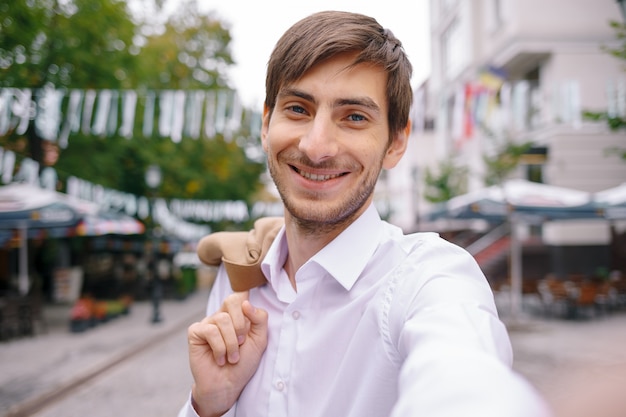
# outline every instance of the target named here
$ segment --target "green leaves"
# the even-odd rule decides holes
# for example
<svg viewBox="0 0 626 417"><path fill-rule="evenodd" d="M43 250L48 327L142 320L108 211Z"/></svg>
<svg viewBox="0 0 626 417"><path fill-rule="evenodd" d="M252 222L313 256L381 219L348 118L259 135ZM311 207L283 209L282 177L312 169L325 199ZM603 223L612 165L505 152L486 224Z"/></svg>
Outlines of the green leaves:
<svg viewBox="0 0 626 417"><path fill-rule="evenodd" d="M441 162L438 166L436 172L427 168L425 172L425 182L426 188L424 194L424 198L431 203L435 203L444 202L467 191L467 176L469 171L467 167L458 165L451 158Z"/></svg>
<svg viewBox="0 0 626 417"><path fill-rule="evenodd" d="M151 138L141 135L141 108L145 91L180 90L206 91L229 88L228 72L233 63L230 51L231 34L213 14L200 14L196 2L187 2L165 22L142 22L141 16L132 15L125 0L12 0L0 3L0 87L29 88L36 90L48 85L58 89L137 91L139 98L134 132L127 138L114 134L105 137L76 131L70 135L67 148L61 150L55 167L62 182L69 176L74 176L108 188L138 195L148 195L144 177L146 166L155 163L161 167L164 179L159 191L161 197L187 199L229 199L250 201L261 187L260 176L265 169L263 162L249 160L241 143L253 144L258 141L245 125L230 134L227 141L219 131L212 137L184 137L176 144L169 137L157 135L155 128ZM27 156L42 163L43 140L30 128L27 139L11 132L0 138L0 146L18 153L18 161ZM159 1L143 0L145 10L160 10Z"/></svg>

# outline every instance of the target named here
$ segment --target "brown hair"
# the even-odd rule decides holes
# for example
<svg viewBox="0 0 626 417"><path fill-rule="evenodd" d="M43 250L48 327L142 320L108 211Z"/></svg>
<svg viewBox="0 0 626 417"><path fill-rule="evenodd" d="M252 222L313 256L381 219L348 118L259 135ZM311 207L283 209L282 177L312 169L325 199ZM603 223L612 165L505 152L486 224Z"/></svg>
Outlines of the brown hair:
<svg viewBox="0 0 626 417"><path fill-rule="evenodd" d="M310 68L324 60L340 53L357 51L359 53L353 64L367 63L382 67L387 73L387 83L386 92L388 104L388 121L391 137L407 125L412 101L412 91L410 83L412 67L399 41L390 30L383 28L374 18L360 14L340 11L326 11L313 14L299 21L284 33L277 43L269 59L266 78L266 93L265 104L271 113L276 103L277 96L281 88L301 78Z"/></svg>

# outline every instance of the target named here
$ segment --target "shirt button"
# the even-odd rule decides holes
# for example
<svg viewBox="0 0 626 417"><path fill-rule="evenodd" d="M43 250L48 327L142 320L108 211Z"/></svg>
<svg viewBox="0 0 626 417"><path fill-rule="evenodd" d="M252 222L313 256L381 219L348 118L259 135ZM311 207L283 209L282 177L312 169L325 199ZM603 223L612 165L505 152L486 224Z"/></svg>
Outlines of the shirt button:
<svg viewBox="0 0 626 417"><path fill-rule="evenodd" d="M277 381L275 385L277 390L279 391L283 391L285 389L285 385L283 381Z"/></svg>
<svg viewBox="0 0 626 417"><path fill-rule="evenodd" d="M292 316L294 320L298 320L299 319L301 315L299 311L294 311L292 314Z"/></svg>

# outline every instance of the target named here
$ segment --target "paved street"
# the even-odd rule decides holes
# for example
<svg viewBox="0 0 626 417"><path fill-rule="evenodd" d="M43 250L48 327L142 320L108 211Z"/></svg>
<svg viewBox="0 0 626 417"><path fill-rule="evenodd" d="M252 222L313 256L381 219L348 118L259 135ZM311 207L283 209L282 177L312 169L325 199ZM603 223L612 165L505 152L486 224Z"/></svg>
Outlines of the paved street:
<svg viewBox="0 0 626 417"><path fill-rule="evenodd" d="M170 409L180 407L189 388L189 374L186 355L186 327L203 316L209 290L200 290L183 300L166 300L161 305L163 323L151 324L152 307L150 302L144 301L133 304L130 314L99 325L82 333L70 333L68 323L69 308L49 307L46 312L48 329L31 338L23 338L0 343L0 416L31 416L44 405L46 415L64 417L102 414L111 417L114 405L120 416L173 415L168 410L161 414L145 411L170 403ZM58 403L58 397L65 397Z"/></svg>
<svg viewBox="0 0 626 417"><path fill-rule="evenodd" d="M167 301L162 308L165 321L157 326L149 324L150 303L137 303L129 317L121 318L81 334L70 334L65 327L59 327L35 338L0 344L0 416L71 417L149 416L154 417L175 416L187 397L191 382L186 353L186 327L203 314L207 291L201 291L182 301ZM558 417L625 417L626 398L621 391L626 384L626 311L580 320L546 319L536 315L525 314L513 321L507 314L506 307L501 306L503 318L509 327L515 354L514 367L530 381L559 412ZM35 407L33 412L15 405L37 396L44 400L41 407ZM599 407L612 404L619 408L612 413ZM55 392L59 395L46 397L46 393ZM71 389L64 391L60 387L72 385ZM87 378L91 371L95 376Z"/></svg>
<svg viewBox="0 0 626 417"><path fill-rule="evenodd" d="M186 332L180 330L156 345L147 349L130 360L122 363L81 387L70 396L47 407L32 417L74 417L83 416L96 417L127 416L174 417L186 400L192 382L187 360Z"/></svg>
<svg viewBox="0 0 626 417"><path fill-rule="evenodd" d="M509 329L514 352L514 368L531 382L553 407L558 417L626 417L626 342L626 309L602 315L597 315L576 320L557 318L547 318L537 314L536 308L533 314L523 314L515 320L507 316L507 308L502 308L502 316Z"/></svg>

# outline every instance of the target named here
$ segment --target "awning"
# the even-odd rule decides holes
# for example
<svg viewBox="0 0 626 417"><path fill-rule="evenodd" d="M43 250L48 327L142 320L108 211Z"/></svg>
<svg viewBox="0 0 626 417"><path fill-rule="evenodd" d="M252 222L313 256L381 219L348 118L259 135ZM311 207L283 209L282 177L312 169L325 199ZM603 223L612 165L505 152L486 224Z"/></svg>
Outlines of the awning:
<svg viewBox="0 0 626 417"><path fill-rule="evenodd" d="M568 188L532 182L525 180L516 179L506 181L502 184L485 188L456 197L436 207L430 215L428 220L447 219L481 219L491 222L510 222L511 246L510 250L511 304L513 316L517 315L521 307L522 285L521 243L516 228L516 224L540 224L546 221L582 219L603 219L603 211L591 193Z"/></svg>
<svg viewBox="0 0 626 417"><path fill-rule="evenodd" d="M13 183L0 188L0 231L4 232L0 238L9 238L8 230L17 230L19 234L20 245L18 286L21 294L27 294L30 286L28 274L28 239L42 235L54 237L61 237L73 235L88 236L97 236L113 234L127 235L134 234L143 234L145 225L132 217L116 213L101 212L97 204L79 199L59 192L43 189L35 185L24 183Z"/></svg>
<svg viewBox="0 0 626 417"><path fill-rule="evenodd" d="M118 213L113 213L99 212L94 215L88 215L82 219L76 227L76 234L79 236L92 236L115 235L133 235L142 234L146 231L144 224L130 216Z"/></svg>
<svg viewBox="0 0 626 417"><path fill-rule="evenodd" d="M42 189L33 185L18 183L13 183L0 188L0 229L39 228L58 228L75 226L83 216L78 209L59 197L57 192Z"/></svg>
<svg viewBox="0 0 626 417"><path fill-rule="evenodd" d="M452 198L448 201L437 206L428 216L429 221L445 218L450 219L481 219L491 222L504 222L508 216L514 213L517 219L529 224L539 224L550 220L587 219L602 218L602 214L597 204L593 201L591 193L573 189L517 179L507 181L501 185L492 186Z"/></svg>
<svg viewBox="0 0 626 417"><path fill-rule="evenodd" d="M594 203L601 208L604 218L611 220L615 220L626 219L626 182L617 186L595 193L593 197Z"/></svg>

